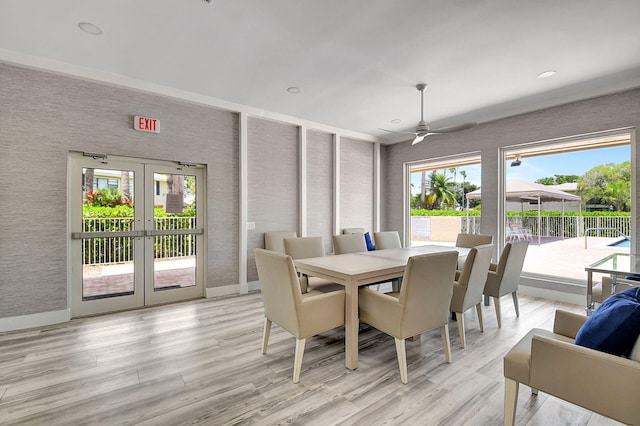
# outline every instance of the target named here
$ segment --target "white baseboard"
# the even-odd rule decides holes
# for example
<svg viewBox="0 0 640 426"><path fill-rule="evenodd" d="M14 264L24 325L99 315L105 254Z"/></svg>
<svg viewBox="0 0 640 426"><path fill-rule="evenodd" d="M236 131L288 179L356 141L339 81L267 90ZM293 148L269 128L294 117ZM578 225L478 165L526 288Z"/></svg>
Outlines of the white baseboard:
<svg viewBox="0 0 640 426"><path fill-rule="evenodd" d="M205 293L205 298L219 297L223 296L236 295L240 293L240 284L235 284L233 285L222 286L212 287L207 287Z"/></svg>
<svg viewBox="0 0 640 426"><path fill-rule="evenodd" d="M205 295L206 298L219 297L223 296L236 295L241 294L241 286L238 284L231 285L214 287L210 287L206 288ZM247 283L247 287L249 292L253 291L260 290L259 281L253 281Z"/></svg>
<svg viewBox="0 0 640 426"><path fill-rule="evenodd" d="M522 284L518 286L518 293L526 296L546 299L566 303L578 305L586 305L586 297L583 295L567 293L553 290L528 286Z"/></svg>
<svg viewBox="0 0 640 426"><path fill-rule="evenodd" d="M69 321L71 318L70 309L65 309L65 310L46 312L6 318L0 318L0 332L14 331L43 326L62 323Z"/></svg>

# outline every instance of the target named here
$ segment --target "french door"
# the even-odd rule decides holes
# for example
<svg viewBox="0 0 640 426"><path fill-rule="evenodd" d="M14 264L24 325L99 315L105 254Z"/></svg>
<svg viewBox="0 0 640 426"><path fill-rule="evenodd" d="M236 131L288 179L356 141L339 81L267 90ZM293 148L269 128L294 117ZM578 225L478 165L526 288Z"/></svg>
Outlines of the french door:
<svg viewBox="0 0 640 426"><path fill-rule="evenodd" d="M71 153L69 159L70 272L72 317L83 316L196 298L204 295L205 259L204 235L205 223L205 169L201 166L178 163L110 156L99 154Z"/></svg>

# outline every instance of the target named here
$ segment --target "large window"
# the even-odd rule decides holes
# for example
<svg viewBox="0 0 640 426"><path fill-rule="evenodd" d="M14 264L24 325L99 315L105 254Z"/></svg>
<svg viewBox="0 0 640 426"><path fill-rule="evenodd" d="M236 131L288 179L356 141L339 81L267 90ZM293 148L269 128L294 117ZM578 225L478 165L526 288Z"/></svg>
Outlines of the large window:
<svg viewBox="0 0 640 426"><path fill-rule="evenodd" d="M523 269L525 275L548 275L562 278L569 281L585 279L585 266L613 252L629 252L631 231L631 185L630 134L622 134L527 145L506 150L504 215L505 241L529 240L529 247Z"/></svg>
<svg viewBox="0 0 640 426"><path fill-rule="evenodd" d="M410 183L409 187L410 201L410 218L409 223L411 239L411 245L418 245L432 243L454 244L458 233L480 233L480 226L479 201L467 201L466 194L479 188L481 175L480 157L478 153L450 158L427 160L409 165Z"/></svg>

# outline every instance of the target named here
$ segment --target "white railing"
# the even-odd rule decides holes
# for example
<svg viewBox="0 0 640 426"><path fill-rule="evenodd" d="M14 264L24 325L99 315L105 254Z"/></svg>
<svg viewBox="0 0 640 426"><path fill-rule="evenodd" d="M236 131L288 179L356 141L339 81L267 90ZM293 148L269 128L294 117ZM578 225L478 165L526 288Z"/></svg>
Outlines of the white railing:
<svg viewBox="0 0 640 426"><path fill-rule="evenodd" d="M113 237L87 238L83 240L83 265L120 263L133 261L133 237L125 237L115 236ZM167 259L195 256L196 238L195 234L165 235L154 237L154 259ZM133 218L83 218L83 232L109 232L132 231ZM196 229L195 217L164 217L155 219L155 230Z"/></svg>
<svg viewBox="0 0 640 426"><path fill-rule="evenodd" d="M621 235L629 236L631 231L631 216L561 216L540 216L540 237L555 237L572 238L585 236L586 229L594 229L597 231L590 231L588 236L605 237L615 237ZM506 224L516 225L520 228L527 229L532 237L538 237L538 216L506 216ZM472 216L468 217L460 216L460 230L452 230L452 235L458 232L479 234L481 221L479 216ZM425 239L424 233L416 226L412 224L412 237L416 240ZM412 220L423 216L412 216Z"/></svg>

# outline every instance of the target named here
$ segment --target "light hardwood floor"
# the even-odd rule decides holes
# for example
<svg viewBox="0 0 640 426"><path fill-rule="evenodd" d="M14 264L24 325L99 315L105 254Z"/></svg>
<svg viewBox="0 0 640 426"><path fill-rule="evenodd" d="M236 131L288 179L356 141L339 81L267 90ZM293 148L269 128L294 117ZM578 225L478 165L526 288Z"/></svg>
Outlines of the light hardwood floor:
<svg viewBox="0 0 640 426"><path fill-rule="evenodd" d="M583 307L520 296L520 318L516 318L510 298L503 298L503 328L497 329L494 307L483 307L485 332L480 334L474 309L466 313L467 349L460 349L456 322L450 321L453 364L445 364L439 330L423 334L420 339L407 343L408 385L401 384L393 339L361 323L359 368L353 372L344 367L344 336L341 328L307 340L299 385L291 382L295 341L292 336L274 324L267 355L260 354L263 317L261 297L259 293L225 298L202 300L76 320L64 324L16 332L0 334L0 423L37 425L128 424L159 425L199 424L214 425L238 424L373 425L502 425L503 401L502 357L531 327L551 328L555 308L583 313ZM617 423L542 393L535 397L522 385L518 403L517 425L613 425Z"/></svg>

